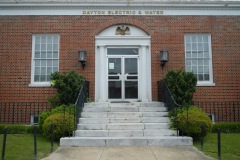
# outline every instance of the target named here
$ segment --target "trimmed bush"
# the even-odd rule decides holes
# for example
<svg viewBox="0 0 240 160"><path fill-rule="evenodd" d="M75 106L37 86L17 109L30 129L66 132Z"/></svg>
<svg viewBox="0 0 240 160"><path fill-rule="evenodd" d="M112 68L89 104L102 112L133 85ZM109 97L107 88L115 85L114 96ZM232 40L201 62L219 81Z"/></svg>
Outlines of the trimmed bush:
<svg viewBox="0 0 240 160"><path fill-rule="evenodd" d="M205 131L204 135L211 131L212 127L212 123L210 118L200 109L194 106L190 106L187 112L187 108L183 108L182 112L178 112L175 121L173 121L174 125L174 126L178 126L179 129L185 133L188 133L191 137L195 138L199 138L201 135L201 127L204 123L205 127ZM187 116L188 118L188 123L187 120Z"/></svg>
<svg viewBox="0 0 240 160"><path fill-rule="evenodd" d="M191 72L186 72L180 69L176 71L172 70L168 71L165 78L164 79L175 100L176 102L177 103L181 105L192 104L192 100L195 90L196 90L195 87L197 83L197 79L195 75Z"/></svg>
<svg viewBox="0 0 240 160"><path fill-rule="evenodd" d="M71 135L74 129L74 116L70 114L64 116L64 114L62 113L55 113L51 115L44 121L44 123L42 127L43 131L43 135L47 137L47 138L51 138L51 124L55 125L54 126L54 131L53 129L54 136L54 140L58 141L62 136L63 138L63 134L65 135L69 135L67 134L71 133Z"/></svg>
<svg viewBox="0 0 240 160"><path fill-rule="evenodd" d="M11 124L0 124L0 134L4 134L4 129L7 128L7 133L10 134L24 134L33 133L34 129L34 126L21 125ZM37 132L39 132L38 127L37 128Z"/></svg>
<svg viewBox="0 0 240 160"><path fill-rule="evenodd" d="M212 132L217 132L218 129L222 130L221 131L221 132L226 133L240 133L240 122L230 122L232 123L228 122L223 122L225 123L217 123L213 125Z"/></svg>
<svg viewBox="0 0 240 160"><path fill-rule="evenodd" d="M77 98L80 89L84 80L84 78L82 75L78 75L75 70L70 72L55 72L51 74L51 83L52 87L57 89L57 91L56 95L51 98L48 98L49 103L51 103L53 107L54 106L61 104L69 105L70 104L74 104Z"/></svg>
<svg viewBox="0 0 240 160"><path fill-rule="evenodd" d="M42 132L42 125L43 125L45 120L51 115L57 113L64 113L65 110L65 114L68 115L69 113L73 115L74 115L75 111L75 105L71 104L72 105L62 105L55 108L50 111L45 111L40 114L40 119L38 124L40 132L41 130Z"/></svg>

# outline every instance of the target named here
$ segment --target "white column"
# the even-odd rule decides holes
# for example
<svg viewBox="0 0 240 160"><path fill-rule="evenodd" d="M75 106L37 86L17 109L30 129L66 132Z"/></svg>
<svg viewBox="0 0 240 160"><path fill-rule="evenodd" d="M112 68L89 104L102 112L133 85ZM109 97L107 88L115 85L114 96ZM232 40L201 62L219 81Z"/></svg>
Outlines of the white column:
<svg viewBox="0 0 240 160"><path fill-rule="evenodd" d="M149 67L151 66L147 66L147 49L148 45L141 45L141 53L140 57L141 75L140 85L141 99L139 99L143 102L149 102L149 98L148 93L149 95L148 90L149 92L148 84L148 80L147 76L149 76L147 72Z"/></svg>
<svg viewBox="0 0 240 160"><path fill-rule="evenodd" d="M106 72L106 60L105 45L100 45L96 46L100 49L97 49L98 52L96 58L96 64L95 68L96 74L95 80L96 88L96 101L99 102L106 102L107 100L107 92Z"/></svg>

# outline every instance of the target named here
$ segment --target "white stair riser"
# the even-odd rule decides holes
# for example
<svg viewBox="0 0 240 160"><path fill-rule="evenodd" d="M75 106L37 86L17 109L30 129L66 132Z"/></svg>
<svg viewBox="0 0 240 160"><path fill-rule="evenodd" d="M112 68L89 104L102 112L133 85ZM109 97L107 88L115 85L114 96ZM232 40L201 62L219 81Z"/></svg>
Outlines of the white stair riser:
<svg viewBox="0 0 240 160"><path fill-rule="evenodd" d="M145 136L144 131L142 130L78 130L75 132L75 136L78 137L141 137ZM154 130L153 132L155 132Z"/></svg>
<svg viewBox="0 0 240 160"><path fill-rule="evenodd" d="M109 119L107 118L97 118L99 119L95 118L80 118L79 121L80 124L104 124L109 123Z"/></svg>
<svg viewBox="0 0 240 160"><path fill-rule="evenodd" d="M108 130L78 130L75 132L75 136L78 137L108 137Z"/></svg>
<svg viewBox="0 0 240 160"><path fill-rule="evenodd" d="M132 124L128 123L126 124L107 124L107 129L110 130L139 130L144 129L144 125L140 123Z"/></svg>
<svg viewBox="0 0 240 160"><path fill-rule="evenodd" d="M144 136L150 137L153 136L176 136L177 134L177 132L172 130L166 129L163 129L159 130L144 130Z"/></svg>
<svg viewBox="0 0 240 160"><path fill-rule="evenodd" d="M151 137L138 137L140 138L134 137L125 137L127 138L122 137L116 138L118 137L110 137L112 138L104 137L88 137L80 137L74 138L76 137L70 138L61 138L60 141L60 146L192 146L193 144L192 138L188 137L181 137L164 136L160 137L155 137L157 138Z"/></svg>
<svg viewBox="0 0 240 160"><path fill-rule="evenodd" d="M113 112L138 112L139 110L139 108L137 107L110 107L110 111Z"/></svg>
<svg viewBox="0 0 240 160"><path fill-rule="evenodd" d="M110 107L84 107L83 110L83 112L109 112L110 111Z"/></svg>
<svg viewBox="0 0 240 160"><path fill-rule="evenodd" d="M112 119L106 118L81 118L79 119L79 123L84 124L99 124L116 123L166 123L170 122L169 118L165 117L140 117L142 118L138 117L140 118L115 118L117 119L111 118Z"/></svg>
<svg viewBox="0 0 240 160"><path fill-rule="evenodd" d="M166 123L170 122L169 118L167 117L142 117L141 120L141 122L146 123Z"/></svg>
<svg viewBox="0 0 240 160"><path fill-rule="evenodd" d="M140 103L140 106L143 107L164 107L165 106L164 103L160 102L149 102L145 103Z"/></svg>
<svg viewBox="0 0 240 160"><path fill-rule="evenodd" d="M106 139L106 146L147 146L148 144L148 143L147 139Z"/></svg>
<svg viewBox="0 0 240 160"><path fill-rule="evenodd" d="M85 112L140 112L138 111L143 112L165 112L168 110L164 107L84 107L83 110Z"/></svg>
<svg viewBox="0 0 240 160"><path fill-rule="evenodd" d="M81 117L86 118L107 118L108 116L108 112L82 112L81 115Z"/></svg>
<svg viewBox="0 0 240 160"><path fill-rule="evenodd" d="M140 130L144 129L144 124L140 123L133 123L135 124L129 123L118 123L120 124L115 123L113 124L79 124L78 126L78 130Z"/></svg>
<svg viewBox="0 0 240 160"><path fill-rule="evenodd" d="M167 117L168 116L168 112L142 112L144 118L145 117Z"/></svg>
<svg viewBox="0 0 240 160"><path fill-rule="evenodd" d="M164 103L160 102L140 102L124 103L116 103L100 102L93 102L91 103L86 103L85 102L84 107L109 107L107 106L116 107L120 107L124 106L129 107L135 106L134 107L136 106L137 107L164 107Z"/></svg>
<svg viewBox="0 0 240 160"><path fill-rule="evenodd" d="M84 108L91 107L101 107L99 108L104 107L109 107L109 103L105 102L99 102L101 103L97 102L99 103L86 103L84 104Z"/></svg>
<svg viewBox="0 0 240 160"><path fill-rule="evenodd" d="M131 118L142 117L142 113L140 112L109 112L108 115L109 118Z"/></svg>
<svg viewBox="0 0 240 160"><path fill-rule="evenodd" d="M97 118L99 119L95 118L80 118L79 121L79 123L84 124L99 124L114 123L138 123L142 122L141 118L115 118L117 119L111 118L112 119L106 118Z"/></svg>
<svg viewBox="0 0 240 160"><path fill-rule="evenodd" d="M107 125L105 124L78 124L78 125L77 129L80 130L106 130L107 129Z"/></svg>
<svg viewBox="0 0 240 160"><path fill-rule="evenodd" d="M164 129L166 130L131 130L111 130L78 130L75 132L75 136L78 137L143 137L162 136L175 136L177 135L176 131L168 130Z"/></svg>
<svg viewBox="0 0 240 160"><path fill-rule="evenodd" d="M140 117L138 118L113 118L109 119L110 123L140 123L141 122L141 118Z"/></svg>
<svg viewBox="0 0 240 160"><path fill-rule="evenodd" d="M109 130L109 137L143 137L143 130L129 130L131 131L127 130L119 130L121 131L117 130Z"/></svg>
<svg viewBox="0 0 240 160"><path fill-rule="evenodd" d="M171 126L167 123L145 123L144 126L145 130L162 129L167 129Z"/></svg>
<svg viewBox="0 0 240 160"><path fill-rule="evenodd" d="M142 112L166 112L167 110L167 108L163 107L139 107L139 111Z"/></svg>

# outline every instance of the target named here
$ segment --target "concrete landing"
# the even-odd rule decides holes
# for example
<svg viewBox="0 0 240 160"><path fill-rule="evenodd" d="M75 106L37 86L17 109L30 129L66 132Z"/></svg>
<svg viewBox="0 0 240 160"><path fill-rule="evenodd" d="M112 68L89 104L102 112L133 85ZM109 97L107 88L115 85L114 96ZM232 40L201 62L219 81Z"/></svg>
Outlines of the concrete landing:
<svg viewBox="0 0 240 160"><path fill-rule="evenodd" d="M191 146L169 147L129 147L123 146L125 147L59 147L59 149L43 160L214 160L214 159L206 156L201 152L195 148Z"/></svg>

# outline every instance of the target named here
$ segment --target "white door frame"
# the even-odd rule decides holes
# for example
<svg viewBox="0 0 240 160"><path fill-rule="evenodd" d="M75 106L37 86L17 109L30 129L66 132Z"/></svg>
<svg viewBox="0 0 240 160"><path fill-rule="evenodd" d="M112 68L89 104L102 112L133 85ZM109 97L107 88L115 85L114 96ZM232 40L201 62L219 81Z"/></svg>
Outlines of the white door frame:
<svg viewBox="0 0 240 160"><path fill-rule="evenodd" d="M149 36L143 31L133 26L129 26L131 33L131 35L115 35L116 29L119 25L117 25L108 28L95 37L95 46L96 44L95 51L95 102L108 102L108 81L107 77L108 73L107 67L105 67L107 63L107 47L115 47L119 48L124 47L128 47L130 48L135 47L139 48L139 74L139 89L139 101L144 102L152 102L151 77L151 60L150 45L151 37Z"/></svg>

